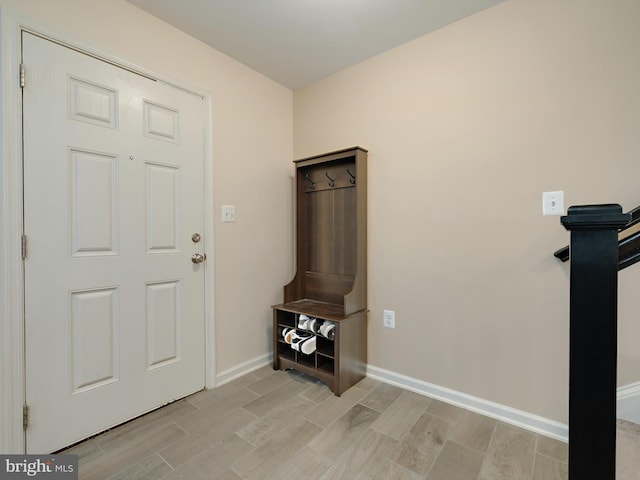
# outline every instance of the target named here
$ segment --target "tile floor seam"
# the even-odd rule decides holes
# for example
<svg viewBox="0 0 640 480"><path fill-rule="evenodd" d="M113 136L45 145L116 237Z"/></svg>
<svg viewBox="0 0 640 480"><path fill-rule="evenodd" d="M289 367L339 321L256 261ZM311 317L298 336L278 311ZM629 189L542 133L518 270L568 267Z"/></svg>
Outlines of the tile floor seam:
<svg viewBox="0 0 640 480"><path fill-rule="evenodd" d="M488 447L486 451L483 451L474 447L465 444L458 441L447 438L446 442L447 441L451 441L450 442L467 449L471 450L480 454L484 457L488 452Z"/></svg>
<svg viewBox="0 0 640 480"><path fill-rule="evenodd" d="M533 439L533 451L531 457L531 468L528 470L531 472L530 477L531 480L534 480L535 477L534 477L536 465L536 455L538 451L538 441L540 437L538 434L534 434Z"/></svg>
<svg viewBox="0 0 640 480"><path fill-rule="evenodd" d="M489 452L490 452L495 439L496 433L497 428L500 422L501 421L497 420L494 425L492 431L491 436L486 449L485 455Z"/></svg>
<svg viewBox="0 0 640 480"><path fill-rule="evenodd" d="M94 438L93 441L97 448L98 448L102 455L106 455L106 452Z"/></svg>
<svg viewBox="0 0 640 480"><path fill-rule="evenodd" d="M234 468L234 464L232 464L227 467L227 468L235 474L240 478L245 478ZM242 458L241 456L240 458Z"/></svg>
<svg viewBox="0 0 640 480"><path fill-rule="evenodd" d="M174 467L168 460L164 458L160 451L159 451L155 453L170 467L172 472L176 470L177 467ZM163 475L163 477L166 477L168 475ZM171 473L170 471L169 473Z"/></svg>
<svg viewBox="0 0 640 480"><path fill-rule="evenodd" d="M533 460L532 458L531 473L530 478L533 480L535 479L536 463L536 457L538 450L538 445L540 438L538 434L537 433L534 437Z"/></svg>
<svg viewBox="0 0 640 480"><path fill-rule="evenodd" d="M568 461L565 461L549 455L539 452L536 450L534 453L543 457L556 461L560 463L568 464Z"/></svg>
<svg viewBox="0 0 640 480"><path fill-rule="evenodd" d="M307 421L319 427L324 430L325 429L329 428L335 421L325 427L326 426L323 426L303 415L302 414L302 418L303 418Z"/></svg>
<svg viewBox="0 0 640 480"><path fill-rule="evenodd" d="M167 425L174 425L180 430L188 436L192 434L191 433L187 431L183 428L176 422L173 422Z"/></svg>

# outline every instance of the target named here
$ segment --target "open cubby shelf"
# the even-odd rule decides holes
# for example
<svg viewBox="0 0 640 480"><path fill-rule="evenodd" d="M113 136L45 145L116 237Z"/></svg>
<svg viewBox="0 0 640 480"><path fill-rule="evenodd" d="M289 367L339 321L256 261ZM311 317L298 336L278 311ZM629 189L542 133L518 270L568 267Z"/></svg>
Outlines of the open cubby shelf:
<svg viewBox="0 0 640 480"><path fill-rule="evenodd" d="M367 152L359 146L322 155L296 160L296 274L294 279L284 287L284 303L273 306L274 358L273 369L295 369L315 377L327 384L337 396L365 377L367 358L367 227ZM333 341L317 334L315 351L308 355L293 349L282 337L282 328L296 328L298 319L301 314L320 320L333 322L335 335Z"/></svg>

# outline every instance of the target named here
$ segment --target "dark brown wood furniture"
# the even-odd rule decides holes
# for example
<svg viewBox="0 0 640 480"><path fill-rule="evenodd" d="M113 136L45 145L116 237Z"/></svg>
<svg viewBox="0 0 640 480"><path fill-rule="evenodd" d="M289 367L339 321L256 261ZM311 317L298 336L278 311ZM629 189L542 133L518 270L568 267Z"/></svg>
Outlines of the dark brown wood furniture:
<svg viewBox="0 0 640 480"><path fill-rule="evenodd" d="M273 321L274 369L295 369L315 377L327 384L337 396L365 377L367 358L367 165L367 152L359 146L322 155L296 160L296 274L293 280L284 287L284 303L273 306ZM308 355L294 350L281 334L285 328L297 328L300 314L335 323L335 338L330 340L319 334L298 330L297 334L316 335L316 350Z"/></svg>

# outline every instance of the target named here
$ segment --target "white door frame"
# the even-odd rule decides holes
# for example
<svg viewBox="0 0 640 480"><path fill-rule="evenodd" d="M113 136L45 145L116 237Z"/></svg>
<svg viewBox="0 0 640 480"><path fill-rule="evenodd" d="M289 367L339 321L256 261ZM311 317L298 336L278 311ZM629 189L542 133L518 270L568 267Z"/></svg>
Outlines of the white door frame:
<svg viewBox="0 0 640 480"><path fill-rule="evenodd" d="M26 30L118 66L163 82L203 97L205 102L204 191L204 225L205 251L209 253L205 273L205 380L206 388L215 387L214 246L212 127L212 103L210 94L201 93L199 89L174 81L154 72L18 15L0 6L0 58L2 62L0 81L0 136L2 148L0 152L0 431L0 452L20 454L25 452L25 438L22 423L22 412L25 401L24 339L24 270L21 255L21 236L23 232L22 121L21 92L19 82L21 51L21 31Z"/></svg>

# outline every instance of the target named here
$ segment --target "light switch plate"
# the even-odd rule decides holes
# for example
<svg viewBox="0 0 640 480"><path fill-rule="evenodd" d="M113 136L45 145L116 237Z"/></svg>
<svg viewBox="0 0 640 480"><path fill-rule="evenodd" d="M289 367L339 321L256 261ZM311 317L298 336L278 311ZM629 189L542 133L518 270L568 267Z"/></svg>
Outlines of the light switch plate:
<svg viewBox="0 0 640 480"><path fill-rule="evenodd" d="M383 313L383 323L384 327L389 328L395 328L395 311L388 310L384 310Z"/></svg>
<svg viewBox="0 0 640 480"><path fill-rule="evenodd" d="M552 192L543 192L542 199L543 215L563 215L564 211L564 191L554 191Z"/></svg>
<svg viewBox="0 0 640 480"><path fill-rule="evenodd" d="M221 212L222 222L232 223L236 221L236 213L235 208L237 208L233 205L222 205L221 208Z"/></svg>

